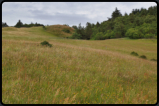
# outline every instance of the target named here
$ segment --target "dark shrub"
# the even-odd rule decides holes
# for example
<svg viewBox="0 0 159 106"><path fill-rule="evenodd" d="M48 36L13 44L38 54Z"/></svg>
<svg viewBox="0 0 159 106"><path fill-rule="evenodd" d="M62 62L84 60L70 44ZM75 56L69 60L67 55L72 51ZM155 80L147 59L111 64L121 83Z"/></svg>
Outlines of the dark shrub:
<svg viewBox="0 0 159 106"><path fill-rule="evenodd" d="M140 56L140 58L146 59L148 58L144 55Z"/></svg>
<svg viewBox="0 0 159 106"><path fill-rule="evenodd" d="M40 45L45 46L43 45L51 47L53 46L46 41L44 41L40 43L42 44Z"/></svg>
<svg viewBox="0 0 159 106"><path fill-rule="evenodd" d="M47 27L43 26L43 29L46 30L46 28Z"/></svg>
<svg viewBox="0 0 159 106"><path fill-rule="evenodd" d="M153 59L155 58L151 59L151 61L157 61L157 59Z"/></svg>
<svg viewBox="0 0 159 106"><path fill-rule="evenodd" d="M138 56L138 53L137 53L133 51L132 53L131 51L131 55Z"/></svg>
<svg viewBox="0 0 159 106"><path fill-rule="evenodd" d="M70 30L66 29L61 30L65 32L67 33L70 33Z"/></svg>

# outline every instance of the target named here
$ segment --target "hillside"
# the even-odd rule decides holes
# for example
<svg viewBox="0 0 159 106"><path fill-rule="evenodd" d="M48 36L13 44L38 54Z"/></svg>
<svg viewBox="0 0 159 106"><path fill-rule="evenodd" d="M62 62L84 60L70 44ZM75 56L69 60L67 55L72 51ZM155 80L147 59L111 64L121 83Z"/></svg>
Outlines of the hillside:
<svg viewBox="0 0 159 106"><path fill-rule="evenodd" d="M46 31L56 36L63 37L70 37L74 31L74 28L68 26L62 25L53 25L46 27ZM65 30L69 30L70 32L69 33L62 31Z"/></svg>
<svg viewBox="0 0 159 106"><path fill-rule="evenodd" d="M60 30L67 27L55 25L57 26L48 26L45 31L42 27L21 28L7 27L2 28L2 102L5 104L64 104L68 103L83 104L98 104L96 103L105 104L155 104L157 101L157 61L151 61L152 58L157 59L157 39L141 39L133 40L124 38L120 39L96 40L77 40L60 38L66 36L66 35ZM39 45L44 41L48 41L52 46L51 48ZM129 53L134 52L138 52L139 56L134 56ZM142 55L146 55L147 59L138 58ZM59 38L55 33L60 32ZM55 29L59 31L54 32ZM72 32L74 30L68 29Z"/></svg>

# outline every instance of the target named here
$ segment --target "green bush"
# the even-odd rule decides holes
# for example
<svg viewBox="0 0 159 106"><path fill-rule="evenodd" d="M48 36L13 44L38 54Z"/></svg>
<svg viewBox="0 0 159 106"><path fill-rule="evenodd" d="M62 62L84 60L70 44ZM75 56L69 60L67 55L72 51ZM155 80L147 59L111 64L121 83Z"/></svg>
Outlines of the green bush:
<svg viewBox="0 0 159 106"><path fill-rule="evenodd" d="M70 33L70 30L66 29L64 29L61 31L68 33Z"/></svg>
<svg viewBox="0 0 159 106"><path fill-rule="evenodd" d="M146 59L148 58L144 55L140 56L140 58Z"/></svg>
<svg viewBox="0 0 159 106"><path fill-rule="evenodd" d="M131 51L131 55L138 56L138 53L137 53L133 51L132 53Z"/></svg>
<svg viewBox="0 0 159 106"><path fill-rule="evenodd" d="M106 39L103 33L102 32L98 32L94 37L95 40L105 40Z"/></svg>
<svg viewBox="0 0 159 106"><path fill-rule="evenodd" d="M128 29L128 30L125 35L127 36L125 37L128 37L132 39L137 39L141 38L142 35L140 31L136 28L137 29L133 28L132 28Z"/></svg>
<svg viewBox="0 0 159 106"><path fill-rule="evenodd" d="M153 59L155 58L151 59L151 61L157 61L157 59Z"/></svg>
<svg viewBox="0 0 159 106"><path fill-rule="evenodd" d="M50 45L49 42L45 41L44 41L42 42L41 43L42 46L47 46L52 47L51 43Z"/></svg>
<svg viewBox="0 0 159 106"><path fill-rule="evenodd" d="M75 33L74 32L70 38L73 39L81 39L83 37L81 35L76 32Z"/></svg>
<svg viewBox="0 0 159 106"><path fill-rule="evenodd" d="M154 36L154 34L145 34L145 36L143 37L148 38L153 38Z"/></svg>

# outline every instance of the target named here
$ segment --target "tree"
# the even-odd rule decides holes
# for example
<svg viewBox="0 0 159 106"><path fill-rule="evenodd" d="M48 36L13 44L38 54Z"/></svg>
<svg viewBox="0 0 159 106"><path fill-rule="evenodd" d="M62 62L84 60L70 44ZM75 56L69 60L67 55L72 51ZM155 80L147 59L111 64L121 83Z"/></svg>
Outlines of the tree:
<svg viewBox="0 0 159 106"><path fill-rule="evenodd" d="M96 24L96 27L99 27L100 25L98 21Z"/></svg>
<svg viewBox="0 0 159 106"><path fill-rule="evenodd" d="M148 11L146 9L142 8L141 9L141 14L140 15L142 16L147 15Z"/></svg>
<svg viewBox="0 0 159 106"><path fill-rule="evenodd" d="M75 31L70 38L75 39L81 39L83 37Z"/></svg>
<svg viewBox="0 0 159 106"><path fill-rule="evenodd" d="M98 32L94 37L94 40L104 40L105 38L104 34L102 32Z"/></svg>
<svg viewBox="0 0 159 106"><path fill-rule="evenodd" d="M8 27L8 26L6 22L2 22L2 27Z"/></svg>
<svg viewBox="0 0 159 106"><path fill-rule="evenodd" d="M23 27L23 23L19 20L15 26L13 27L21 28L19 27Z"/></svg>
<svg viewBox="0 0 159 106"><path fill-rule="evenodd" d="M122 15L118 9L117 10L117 6L114 12L113 12L111 16L112 16L112 19L114 19L118 17L122 16Z"/></svg>
<svg viewBox="0 0 159 106"><path fill-rule="evenodd" d="M139 31L137 31L139 30L135 28L131 28L127 30L129 31L126 32L126 36L132 39L137 39L142 37L142 33Z"/></svg>
<svg viewBox="0 0 159 106"><path fill-rule="evenodd" d="M139 26L143 24L143 22L142 18L137 16L134 20L134 24L135 26Z"/></svg>
<svg viewBox="0 0 159 106"><path fill-rule="evenodd" d="M34 23L31 22L30 25L31 27L34 26Z"/></svg>
<svg viewBox="0 0 159 106"><path fill-rule="evenodd" d="M85 31L84 27L81 26L81 23L80 23L76 30L76 33L79 34L80 34L81 38L82 39L86 39L85 35Z"/></svg>
<svg viewBox="0 0 159 106"><path fill-rule="evenodd" d="M105 36L104 34L105 38L106 39L114 38L114 31L110 30L107 30Z"/></svg>
<svg viewBox="0 0 159 106"><path fill-rule="evenodd" d="M152 21L156 21L157 24L157 18L153 15L147 15L145 19L144 20L145 23L152 23Z"/></svg>
<svg viewBox="0 0 159 106"><path fill-rule="evenodd" d="M125 12L124 16L128 16L129 15Z"/></svg>
<svg viewBox="0 0 159 106"><path fill-rule="evenodd" d="M149 15L153 15L157 16L157 6L153 6L152 8L152 6L148 8L148 13Z"/></svg>
<svg viewBox="0 0 159 106"><path fill-rule="evenodd" d="M36 21L35 26L38 26L37 22Z"/></svg>
<svg viewBox="0 0 159 106"><path fill-rule="evenodd" d="M116 18L114 27L115 37L117 38L121 37L125 35L125 29L124 25L122 21L118 21L123 18Z"/></svg>
<svg viewBox="0 0 159 106"><path fill-rule="evenodd" d="M130 14L129 17L130 22L133 23L135 18L135 15L134 14Z"/></svg>
<svg viewBox="0 0 159 106"><path fill-rule="evenodd" d="M86 39L89 40L90 39L93 32L92 31L92 27L91 23L87 22L86 25L85 31Z"/></svg>
<svg viewBox="0 0 159 106"><path fill-rule="evenodd" d="M72 28L74 28L76 31L78 29L77 26L73 25Z"/></svg>

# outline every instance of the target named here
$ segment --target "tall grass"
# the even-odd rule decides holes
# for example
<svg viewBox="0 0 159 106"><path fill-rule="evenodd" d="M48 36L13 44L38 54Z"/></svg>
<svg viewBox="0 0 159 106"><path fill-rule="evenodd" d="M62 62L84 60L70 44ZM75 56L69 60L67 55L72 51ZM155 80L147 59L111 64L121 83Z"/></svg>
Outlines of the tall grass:
<svg viewBox="0 0 159 106"><path fill-rule="evenodd" d="M53 103L62 104L72 103L77 104L94 104L98 103L103 104L155 104L157 101L157 63L154 61L146 60L132 56L130 55L130 51L135 51L138 53L142 54L142 51L149 58L153 58L157 57L157 46L152 42L146 44L140 40L136 41L126 40L115 40L95 41L77 40L55 39L50 39L49 43L53 45L52 49L41 45L39 43L45 39L49 39L50 35L43 35L39 36L39 39L28 39L24 40L25 38L18 40L13 37L18 36L18 35L11 34L12 37L5 37L5 35L2 35L2 102L5 104L55 104ZM34 37L39 35L34 31ZM140 44L137 49L137 43ZM3 33L8 33L4 31ZM107 47L105 50L105 45ZM130 50L130 46L132 47ZM147 51L148 55L145 51Z"/></svg>

